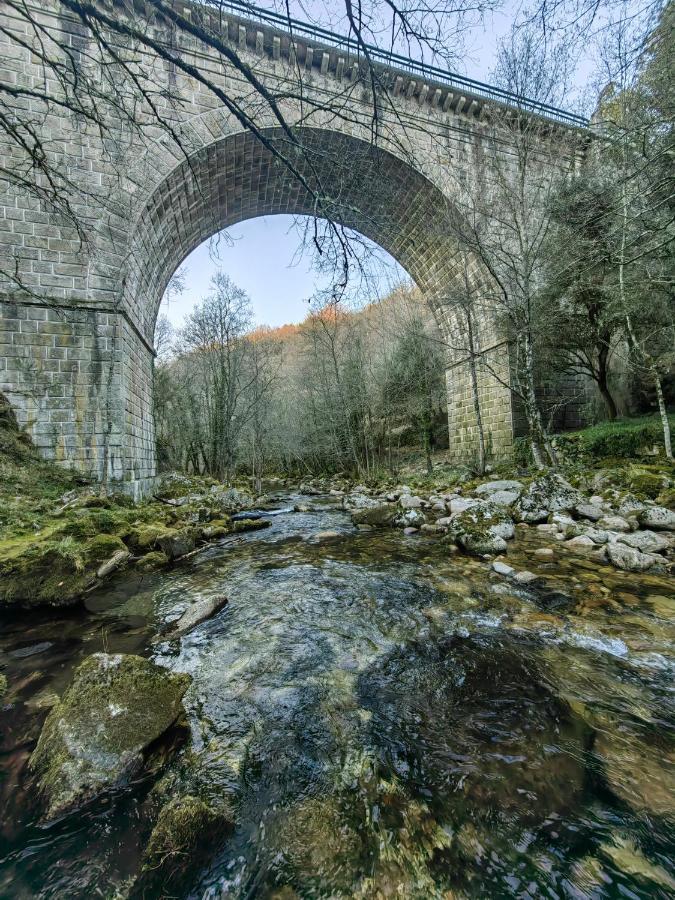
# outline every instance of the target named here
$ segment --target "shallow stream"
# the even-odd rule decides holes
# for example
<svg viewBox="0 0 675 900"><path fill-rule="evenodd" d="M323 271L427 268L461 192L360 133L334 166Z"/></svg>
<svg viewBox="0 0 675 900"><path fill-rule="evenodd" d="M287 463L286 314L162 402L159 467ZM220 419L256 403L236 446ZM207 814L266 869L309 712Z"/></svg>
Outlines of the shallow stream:
<svg viewBox="0 0 675 900"><path fill-rule="evenodd" d="M515 897L626 898L675 896L675 784L674 623L672 586L662 577L629 575L559 553L550 561L532 555L543 537L528 530L509 551L509 563L542 575L541 587L517 587L491 571L487 562L451 554L439 538L390 530L358 533L333 498L317 497L306 511L274 515L269 528L225 539L162 574L127 577L88 597L85 611L25 616L0 623L0 662L9 684L0 721L0 896L10 898L126 897L156 814L156 789L229 798L236 811L237 829L226 841L215 842L185 889L168 888L151 896L214 898L410 898ZM53 698L64 690L81 658L98 651L141 653L194 678L185 699L189 728L176 729L177 753L156 753L153 772L121 791L47 826L39 824L25 765ZM226 593L230 604L179 642L150 645L150 637L196 599ZM300 498L277 496L277 507L290 508Z"/></svg>

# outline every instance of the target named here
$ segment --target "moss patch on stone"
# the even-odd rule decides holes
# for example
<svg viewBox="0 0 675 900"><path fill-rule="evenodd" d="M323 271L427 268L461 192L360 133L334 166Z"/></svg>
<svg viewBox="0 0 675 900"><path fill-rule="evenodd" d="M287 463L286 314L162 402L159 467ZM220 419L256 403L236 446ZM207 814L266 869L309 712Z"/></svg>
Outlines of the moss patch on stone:
<svg viewBox="0 0 675 900"><path fill-rule="evenodd" d="M71 685L49 714L29 764L38 779L38 790L45 803L47 818L52 818L121 783L142 765L142 750L167 730L183 711L182 698L191 681L189 675L172 673L139 656L97 653L87 658L76 670Z"/></svg>
<svg viewBox="0 0 675 900"><path fill-rule="evenodd" d="M163 806L144 852L141 880L144 886L155 891L162 891L170 884L173 892L177 887L185 884L191 874L210 858L215 848L234 829L234 816L226 802L217 806L196 796L188 795L172 799Z"/></svg>

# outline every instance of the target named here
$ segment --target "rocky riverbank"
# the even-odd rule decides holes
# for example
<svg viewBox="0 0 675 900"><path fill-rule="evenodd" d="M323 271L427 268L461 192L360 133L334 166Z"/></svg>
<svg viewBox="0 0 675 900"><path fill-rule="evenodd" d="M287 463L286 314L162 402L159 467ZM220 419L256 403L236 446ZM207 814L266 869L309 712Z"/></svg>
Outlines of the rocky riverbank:
<svg viewBox="0 0 675 900"><path fill-rule="evenodd" d="M447 489L415 490L407 484L385 487L362 485L350 487L311 483L300 486L307 495L324 488L340 499L356 527L362 530L386 527L399 527L407 534L419 533L438 537L446 542L449 552L461 551L476 556L494 557L506 553L510 542L529 529L557 541L561 552L569 551L632 573L672 571L675 546L675 494L672 477L661 466L658 472L635 466L630 470L602 469L571 482L557 473L464 482ZM500 558L492 566L500 574L527 582L531 573L516 571ZM541 554L552 555L550 547L541 547Z"/></svg>

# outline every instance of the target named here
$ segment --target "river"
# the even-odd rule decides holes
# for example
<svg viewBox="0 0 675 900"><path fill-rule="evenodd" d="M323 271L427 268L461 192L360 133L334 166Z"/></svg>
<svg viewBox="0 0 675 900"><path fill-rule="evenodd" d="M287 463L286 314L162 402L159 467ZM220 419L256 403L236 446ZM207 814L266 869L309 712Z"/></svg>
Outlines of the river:
<svg viewBox="0 0 675 900"><path fill-rule="evenodd" d="M209 898L413 898L512 897L629 898L675 896L673 642L673 587L662 577L629 575L577 558L535 559L525 536L509 551L509 562L543 576L542 585L520 588L491 572L487 562L451 553L441 539L394 530L358 532L333 497L313 497L306 512L291 511L298 497L277 495L270 528L227 538L160 574L125 576L86 598L86 609L12 618L1 623L0 658L11 689L2 702L0 896L15 898L126 897L150 830L157 791L229 798L236 811L236 830L200 861L188 886L166 896ZM185 699L187 726L175 729L173 754L158 752L154 770L119 792L46 826L39 823L25 766L53 697L63 691L81 658L100 650L151 655L161 664L194 678ZM149 638L195 599L226 593L230 602L220 613L177 642L152 645Z"/></svg>

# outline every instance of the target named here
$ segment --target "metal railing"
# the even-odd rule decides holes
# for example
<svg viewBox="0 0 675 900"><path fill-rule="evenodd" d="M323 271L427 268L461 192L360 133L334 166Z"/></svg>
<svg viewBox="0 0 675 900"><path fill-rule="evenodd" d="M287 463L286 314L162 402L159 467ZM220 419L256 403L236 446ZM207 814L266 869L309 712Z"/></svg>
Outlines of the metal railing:
<svg viewBox="0 0 675 900"><path fill-rule="evenodd" d="M472 96L491 100L518 110L534 113L540 116L577 127L585 128L589 126L589 120L584 117L550 105L487 84L480 81L413 60L392 51L386 51L369 44L361 44L353 38L338 34L322 27L309 24L282 14L260 9L251 4L237 0L218 0L218 10L229 9L236 18L257 22L285 33L310 39L321 46L340 50L353 57L363 59L365 50L371 62L395 72L406 73L456 90L465 91Z"/></svg>

